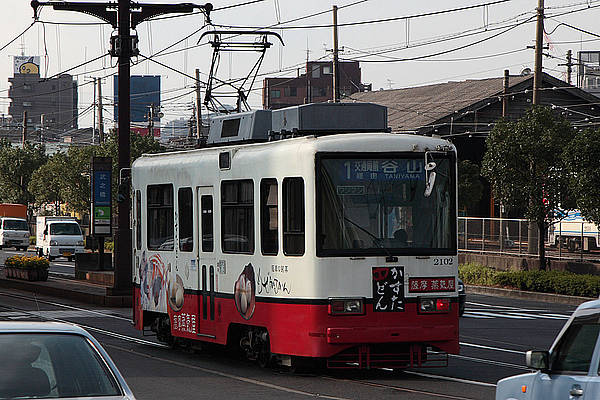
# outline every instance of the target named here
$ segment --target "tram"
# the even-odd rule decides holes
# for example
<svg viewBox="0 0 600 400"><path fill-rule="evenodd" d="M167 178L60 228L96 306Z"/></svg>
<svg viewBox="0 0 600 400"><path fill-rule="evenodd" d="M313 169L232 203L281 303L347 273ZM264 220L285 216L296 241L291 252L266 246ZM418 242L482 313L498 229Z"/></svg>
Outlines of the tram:
<svg viewBox="0 0 600 400"><path fill-rule="evenodd" d="M264 365L276 362L287 366L304 361L324 361L329 368L393 368L447 365L447 354L458 353L457 233L456 228L457 190L456 148L449 142L438 138L388 132L386 107L367 103L323 103L226 115L212 119L206 148L141 156L132 165L132 206L134 301L135 329L154 332L160 341L190 345L207 342L242 348L246 355Z"/></svg>

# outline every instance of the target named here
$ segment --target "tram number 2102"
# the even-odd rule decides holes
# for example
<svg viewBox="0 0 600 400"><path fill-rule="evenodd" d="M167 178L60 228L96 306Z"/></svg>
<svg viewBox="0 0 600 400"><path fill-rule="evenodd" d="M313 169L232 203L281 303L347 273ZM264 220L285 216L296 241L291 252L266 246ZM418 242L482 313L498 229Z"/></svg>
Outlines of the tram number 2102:
<svg viewBox="0 0 600 400"><path fill-rule="evenodd" d="M446 257L442 258L435 258L433 261L433 265L436 266L442 266L453 265L454 261L455 260L451 257Z"/></svg>

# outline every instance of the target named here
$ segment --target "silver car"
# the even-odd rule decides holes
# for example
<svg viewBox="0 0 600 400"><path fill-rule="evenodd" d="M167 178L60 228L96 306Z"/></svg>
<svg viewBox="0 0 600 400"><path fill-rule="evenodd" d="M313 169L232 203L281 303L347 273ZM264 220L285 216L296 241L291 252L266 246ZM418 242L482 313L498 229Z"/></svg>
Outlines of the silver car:
<svg viewBox="0 0 600 400"><path fill-rule="evenodd" d="M558 335L549 351L530 351L526 353L526 363L529 368L536 369L537 372L519 375L503 379L498 382L496 392L496 400L515 399L541 399L545 400L562 399L600 399L600 342L599 338L600 328L600 299L581 304L569 319Z"/></svg>
<svg viewBox="0 0 600 400"><path fill-rule="evenodd" d="M99 343L86 330L74 325L55 322L4 322L0 323L0 399L13 399L79 398L111 400L135 399L133 394L109 356Z"/></svg>

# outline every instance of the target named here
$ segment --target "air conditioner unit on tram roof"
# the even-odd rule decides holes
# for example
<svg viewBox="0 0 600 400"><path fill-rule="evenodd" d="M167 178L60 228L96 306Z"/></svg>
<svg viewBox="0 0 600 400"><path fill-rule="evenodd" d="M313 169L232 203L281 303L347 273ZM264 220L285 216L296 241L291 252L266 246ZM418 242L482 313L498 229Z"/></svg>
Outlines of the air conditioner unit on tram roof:
<svg viewBox="0 0 600 400"><path fill-rule="evenodd" d="M371 103L312 103L275 110L258 110L241 113L235 113L213 118L210 123L210 129L207 141L208 145L261 142L297 136L310 135L323 135L341 133L366 132L389 132L387 124L387 107Z"/></svg>
<svg viewBox="0 0 600 400"><path fill-rule="evenodd" d="M387 124L387 107L371 103L313 103L284 108L272 111L272 133L284 135L291 133L295 135L313 135L360 132L389 132Z"/></svg>

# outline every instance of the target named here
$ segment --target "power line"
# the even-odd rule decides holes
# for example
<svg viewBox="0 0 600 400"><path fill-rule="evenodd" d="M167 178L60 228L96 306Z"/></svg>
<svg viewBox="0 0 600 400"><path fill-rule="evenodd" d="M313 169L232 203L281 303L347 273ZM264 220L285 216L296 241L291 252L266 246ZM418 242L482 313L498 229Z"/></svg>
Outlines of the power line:
<svg viewBox="0 0 600 400"><path fill-rule="evenodd" d="M35 23L35 21L34 21L23 31L18 35L12 39L10 41L0 48L0 52L7 48L8 46L25 34Z"/></svg>
<svg viewBox="0 0 600 400"><path fill-rule="evenodd" d="M412 15L363 21L358 21L338 24L338 27L363 25L397 21L437 15L462 11L494 5L511 1L512 0L498 0L492 2L450 9ZM334 26L331 24L326 24L322 25L289 26L278 26L277 29L307 29L330 28ZM236 29L258 29L258 27L252 26L217 25L214 26ZM284 22L280 24L283 25L290 22Z"/></svg>

